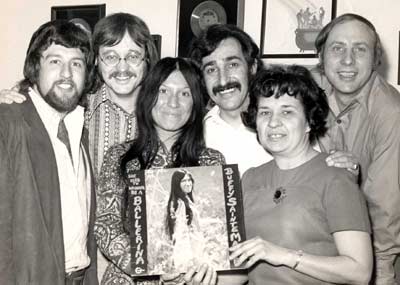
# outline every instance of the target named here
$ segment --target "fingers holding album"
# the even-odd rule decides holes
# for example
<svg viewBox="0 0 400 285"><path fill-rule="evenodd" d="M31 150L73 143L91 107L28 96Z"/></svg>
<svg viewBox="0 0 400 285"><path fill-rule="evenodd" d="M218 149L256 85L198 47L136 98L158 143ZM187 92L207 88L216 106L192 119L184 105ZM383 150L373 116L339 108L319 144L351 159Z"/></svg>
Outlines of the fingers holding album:
<svg viewBox="0 0 400 285"><path fill-rule="evenodd" d="M257 237L238 244L230 248L231 253L230 255L230 259L235 261L236 266L241 264L247 268L249 268L257 262L261 260L265 261L273 265L281 265L286 263L286 260L290 253L288 249L280 247L272 243Z"/></svg>
<svg viewBox="0 0 400 285"><path fill-rule="evenodd" d="M215 270L210 266L206 264L203 264L198 268L191 267L186 273L184 277L184 280L186 284L195 285L215 285L217 280L217 274Z"/></svg>

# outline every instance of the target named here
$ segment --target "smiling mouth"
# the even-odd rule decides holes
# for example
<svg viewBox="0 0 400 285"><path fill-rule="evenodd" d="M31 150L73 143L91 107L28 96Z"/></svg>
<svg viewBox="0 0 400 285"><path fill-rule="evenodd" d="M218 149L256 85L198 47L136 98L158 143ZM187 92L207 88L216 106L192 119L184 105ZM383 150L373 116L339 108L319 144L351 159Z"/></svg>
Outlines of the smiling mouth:
<svg viewBox="0 0 400 285"><path fill-rule="evenodd" d="M231 93L235 91L235 88L227 88L229 89L225 89L223 90L218 92L218 94L223 95L225 95Z"/></svg>
<svg viewBox="0 0 400 285"><path fill-rule="evenodd" d="M58 88L65 90L72 90L74 88L74 84L71 82L64 82L56 84Z"/></svg>
<svg viewBox="0 0 400 285"><path fill-rule="evenodd" d="M338 73L340 77L340 78L345 79L352 79L356 77L357 73L358 72L348 72L342 71L344 72L338 72Z"/></svg>
<svg viewBox="0 0 400 285"><path fill-rule="evenodd" d="M269 139L274 140L278 140L286 136L287 135L281 134L269 134L268 137Z"/></svg>

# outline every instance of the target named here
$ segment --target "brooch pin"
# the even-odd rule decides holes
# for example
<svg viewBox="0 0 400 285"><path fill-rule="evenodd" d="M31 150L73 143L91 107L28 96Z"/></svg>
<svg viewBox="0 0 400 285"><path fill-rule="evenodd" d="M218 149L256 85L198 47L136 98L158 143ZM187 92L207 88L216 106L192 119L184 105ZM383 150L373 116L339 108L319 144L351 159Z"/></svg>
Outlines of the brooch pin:
<svg viewBox="0 0 400 285"><path fill-rule="evenodd" d="M277 204L281 203L282 201L286 196L286 189L282 188L284 187L281 187L277 188L274 194L273 199L274 203Z"/></svg>

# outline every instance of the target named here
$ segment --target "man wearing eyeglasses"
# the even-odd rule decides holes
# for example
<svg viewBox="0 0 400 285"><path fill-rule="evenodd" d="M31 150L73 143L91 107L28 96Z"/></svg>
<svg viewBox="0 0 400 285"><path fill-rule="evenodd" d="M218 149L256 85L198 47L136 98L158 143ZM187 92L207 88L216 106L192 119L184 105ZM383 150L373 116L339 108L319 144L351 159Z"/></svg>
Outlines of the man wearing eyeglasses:
<svg viewBox="0 0 400 285"><path fill-rule="evenodd" d="M97 77L94 84L95 93L87 97L86 127L89 131L90 152L96 175L99 174L104 155L111 146L134 138L136 129L136 122L135 111L136 99L141 83L147 72L156 62L159 58L150 33L146 24L139 18L133 15L125 13L116 13L101 19L95 26L93 37L93 47L96 58Z"/></svg>
<svg viewBox="0 0 400 285"><path fill-rule="evenodd" d="M92 38L94 55L96 56L96 64L95 69L96 77L93 83L92 92L85 97L85 104L87 108L85 114L85 126L88 130L89 136L89 151L96 178L99 174L105 153L113 145L133 139L136 131L136 120L135 111L136 99L142 80L158 60L159 56L147 25L139 17L126 13L116 13L103 18L96 24ZM25 96L12 90L1 90L0 95L0 103L21 103L26 100ZM107 262L99 252L98 257L98 274L100 280L103 275Z"/></svg>

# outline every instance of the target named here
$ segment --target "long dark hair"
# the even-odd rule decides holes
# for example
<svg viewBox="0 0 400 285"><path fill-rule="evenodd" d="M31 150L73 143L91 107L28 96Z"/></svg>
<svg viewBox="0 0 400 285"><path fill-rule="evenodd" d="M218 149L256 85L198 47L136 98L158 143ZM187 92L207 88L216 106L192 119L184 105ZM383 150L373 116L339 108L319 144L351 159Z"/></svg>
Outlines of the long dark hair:
<svg viewBox="0 0 400 285"><path fill-rule="evenodd" d="M140 165L140 169L150 169L156 157L160 145L160 141L151 112L158 99L159 88L172 72L176 71L180 71L189 85L193 100L193 105L190 117L186 123L181 129L178 137L171 149L171 155L173 159L172 164L166 167L195 166L199 165L198 159L202 151L205 147L202 122L205 108L204 106L203 91L200 79L200 72L194 63L189 59L167 57L160 60L149 73L145 79L138 95L136 110L138 130L138 135L127 152L122 156L120 166L122 178L127 179L127 164L131 161L137 159ZM127 194L125 190L125 201L122 206L123 218L126 218Z"/></svg>
<svg viewBox="0 0 400 285"><path fill-rule="evenodd" d="M187 219L187 225L191 225L193 218L193 212L190 206L189 201L194 202L193 195L194 180L191 173L186 170L178 170L173 173L171 181L171 188L170 195L167 207L167 211L166 222L167 232L171 240L173 235L175 227L175 223L176 219L175 215L178 205L178 199L182 200L185 206L185 212ZM192 182L192 191L187 194L183 192L180 184L183 179L187 174Z"/></svg>

